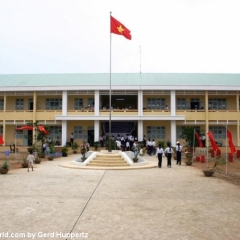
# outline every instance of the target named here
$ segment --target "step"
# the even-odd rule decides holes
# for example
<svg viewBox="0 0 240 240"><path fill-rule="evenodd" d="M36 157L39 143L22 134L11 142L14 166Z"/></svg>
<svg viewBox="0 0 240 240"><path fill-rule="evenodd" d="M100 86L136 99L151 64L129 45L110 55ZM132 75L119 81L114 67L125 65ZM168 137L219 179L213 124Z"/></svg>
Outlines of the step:
<svg viewBox="0 0 240 240"><path fill-rule="evenodd" d="M115 166L129 166L131 165L125 162L115 164L117 163L101 163L91 162L86 165L88 166L112 166L110 167Z"/></svg>
<svg viewBox="0 0 240 240"><path fill-rule="evenodd" d="M128 163L125 161L106 161L102 160L104 161L98 160L100 161L96 160L92 160L91 163L94 162L94 163L103 164L108 164L106 163L113 164L118 164L121 163L119 164L124 163Z"/></svg>

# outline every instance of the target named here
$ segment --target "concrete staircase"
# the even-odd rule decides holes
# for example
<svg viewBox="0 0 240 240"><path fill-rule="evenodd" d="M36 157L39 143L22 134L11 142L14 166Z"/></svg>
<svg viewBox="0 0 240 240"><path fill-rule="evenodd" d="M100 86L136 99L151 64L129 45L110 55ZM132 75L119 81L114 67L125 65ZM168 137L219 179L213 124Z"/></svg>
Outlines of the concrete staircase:
<svg viewBox="0 0 240 240"><path fill-rule="evenodd" d="M125 167L130 166L122 157L119 153L100 153L92 160L87 165L87 166L102 167Z"/></svg>

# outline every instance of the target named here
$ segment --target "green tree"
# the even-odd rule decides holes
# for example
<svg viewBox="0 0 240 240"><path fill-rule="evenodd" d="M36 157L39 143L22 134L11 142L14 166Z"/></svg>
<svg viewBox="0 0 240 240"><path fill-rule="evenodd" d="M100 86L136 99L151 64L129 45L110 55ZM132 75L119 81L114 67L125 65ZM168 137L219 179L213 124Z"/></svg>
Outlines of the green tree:
<svg viewBox="0 0 240 240"><path fill-rule="evenodd" d="M191 148L192 146L193 148L194 138L194 127L190 126L186 126L182 127L182 133L180 137L183 139L185 139L186 143L187 146Z"/></svg>

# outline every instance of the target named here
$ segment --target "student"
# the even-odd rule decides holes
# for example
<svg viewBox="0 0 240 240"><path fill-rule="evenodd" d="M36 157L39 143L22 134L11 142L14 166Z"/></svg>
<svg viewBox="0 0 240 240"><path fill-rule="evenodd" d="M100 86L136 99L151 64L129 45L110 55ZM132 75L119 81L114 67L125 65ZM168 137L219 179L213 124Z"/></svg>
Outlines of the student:
<svg viewBox="0 0 240 240"><path fill-rule="evenodd" d="M162 166L162 158L164 151L160 143L156 151L156 156L158 159L158 167L161 168Z"/></svg>
<svg viewBox="0 0 240 240"><path fill-rule="evenodd" d="M176 164L181 165L181 158L182 146L181 146L179 141L177 141L176 146L176 150L177 160Z"/></svg>
<svg viewBox="0 0 240 240"><path fill-rule="evenodd" d="M174 152L172 148L171 149L171 145L169 141L167 144L167 149L166 147L165 151L167 158L167 167L171 168L171 162L172 154L174 154Z"/></svg>
<svg viewBox="0 0 240 240"><path fill-rule="evenodd" d="M34 171L33 168L33 162L35 159L35 158L32 151L29 151L29 154L27 158L28 164L28 173L29 171L30 166L32 169L32 171Z"/></svg>
<svg viewBox="0 0 240 240"><path fill-rule="evenodd" d="M73 131L70 135L70 142L71 148L73 146L74 138L74 136Z"/></svg>

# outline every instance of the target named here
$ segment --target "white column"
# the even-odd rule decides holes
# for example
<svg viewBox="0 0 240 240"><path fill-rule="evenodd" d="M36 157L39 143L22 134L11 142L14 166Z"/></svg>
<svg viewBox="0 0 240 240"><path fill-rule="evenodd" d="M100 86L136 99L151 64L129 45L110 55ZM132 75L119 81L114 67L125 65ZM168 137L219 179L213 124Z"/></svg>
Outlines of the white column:
<svg viewBox="0 0 240 240"><path fill-rule="evenodd" d="M176 137L176 122L177 121L173 120L171 122L171 142L172 146L176 146L176 140L177 142Z"/></svg>
<svg viewBox="0 0 240 240"><path fill-rule="evenodd" d="M62 115L67 115L67 110L68 106L67 108L68 102L68 100L67 91L63 91L62 94Z"/></svg>
<svg viewBox="0 0 240 240"><path fill-rule="evenodd" d="M99 125L99 120L95 120L94 123L94 142L95 142L99 141L99 132L100 134Z"/></svg>
<svg viewBox="0 0 240 240"><path fill-rule="evenodd" d="M143 121L142 120L138 120L138 141L143 141Z"/></svg>
<svg viewBox="0 0 240 240"><path fill-rule="evenodd" d="M67 122L68 121L64 120L62 122L62 139L61 143L62 141L62 146L65 146L68 139L66 138L68 138L67 135Z"/></svg>
<svg viewBox="0 0 240 240"><path fill-rule="evenodd" d="M177 115L176 114L176 94L174 90L171 90L171 94L170 98L171 96L170 103L171 106L169 107L172 109L170 109L172 117L173 116Z"/></svg>
<svg viewBox="0 0 240 240"><path fill-rule="evenodd" d="M143 92L144 91L140 90L138 92L138 116L142 116L143 112Z"/></svg>
<svg viewBox="0 0 240 240"><path fill-rule="evenodd" d="M99 114L99 99L100 101L99 96L99 91L97 90L95 91L94 102L94 110L95 114L93 115L98 116Z"/></svg>

